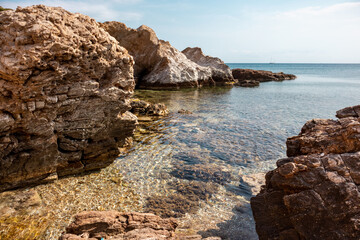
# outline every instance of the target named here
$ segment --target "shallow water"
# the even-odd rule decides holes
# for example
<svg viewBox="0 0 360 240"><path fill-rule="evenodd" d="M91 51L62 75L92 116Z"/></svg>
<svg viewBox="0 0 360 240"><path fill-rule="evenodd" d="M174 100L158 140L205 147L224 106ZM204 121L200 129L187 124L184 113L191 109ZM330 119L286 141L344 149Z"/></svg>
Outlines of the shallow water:
<svg viewBox="0 0 360 240"><path fill-rule="evenodd" d="M345 107L360 104L360 65L345 66L324 65L320 66L268 64L234 64L230 67L237 67L280 71L297 74L298 79L290 81L261 83L260 87L252 88L207 88L199 90L167 91L137 91L136 96L148 101L165 103L171 112L170 116L150 122L141 122L134 138L134 145L129 152L120 156L113 164L99 172L81 176L63 178L51 184L37 186L36 188L43 200L43 209L38 213L50 224L44 233L44 239L56 239L70 221L70 216L82 210L150 211L160 215L177 217L180 221L179 232L186 234L198 233L204 236L220 236L224 239L257 239L249 202L254 190L263 182L263 173L275 167L276 160L285 156L285 138L298 134L304 123L313 118L334 118L335 111ZM181 109L189 110L193 114L181 114L177 112Z"/></svg>
<svg viewBox="0 0 360 240"><path fill-rule="evenodd" d="M263 175L256 175L274 168L276 160L285 156L286 148L285 144L286 138L298 134L305 121L315 118L334 118L336 110L360 103L360 75L355 75L359 72L360 66L356 64L351 77L340 78L333 75L329 77L329 72L346 72L347 64L344 69L332 70L333 65L316 66L300 75L304 65L281 68L277 64L269 66L274 71L292 72L288 70L297 68L298 79L291 81L262 83L258 88L215 88L187 91L137 91L136 96L149 101L165 103L172 113L170 116L147 125L149 133L141 136L130 153L118 159L116 163L124 177L130 180L139 195L145 210L171 216L173 213L164 212L159 205L165 205L177 199L179 192L175 184L213 183L211 196L205 200L195 199L196 203L195 211L190 211L194 206L187 207L184 214L173 214L181 220L180 232L190 228L206 236L217 235L227 239L257 239L249 205L251 190L248 184L241 179L245 176L255 176L255 180L262 180ZM189 110L194 113L189 115L176 113L181 109ZM267 70L268 64L257 68ZM190 198L182 192L184 198ZM166 199L159 202L159 198ZM247 67L238 65L234 67Z"/></svg>

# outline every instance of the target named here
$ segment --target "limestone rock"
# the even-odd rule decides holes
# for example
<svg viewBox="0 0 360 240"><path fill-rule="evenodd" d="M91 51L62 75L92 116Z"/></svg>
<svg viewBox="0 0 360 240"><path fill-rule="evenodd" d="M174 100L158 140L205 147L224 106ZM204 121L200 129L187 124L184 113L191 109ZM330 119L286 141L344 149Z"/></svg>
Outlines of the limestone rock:
<svg viewBox="0 0 360 240"><path fill-rule="evenodd" d="M215 85L220 78L213 78L214 67L201 66L187 58L184 54L172 46L167 41L159 40L152 29L143 25L136 29L127 28L125 24L118 22L106 22L100 25L119 41L120 45L125 47L135 59L134 73L138 88L157 89L175 89L183 87L200 87L204 85Z"/></svg>
<svg viewBox="0 0 360 240"><path fill-rule="evenodd" d="M174 219L170 218L164 219L152 214L142 213L122 213L114 211L107 211L101 212L91 211L89 212L83 212L75 215L75 220L66 229L66 233L62 235L61 240L82 239L98 239L102 238L107 239L111 238L112 239L122 240L129 239L155 239L160 240L171 239L175 239L175 230L178 225Z"/></svg>
<svg viewBox="0 0 360 240"><path fill-rule="evenodd" d="M276 169L267 173L266 178L266 184L258 195L250 200L256 224L256 228L260 239L360 239L360 127L359 118L355 118L352 109L356 109L356 106L336 112L344 118L337 120L325 120L317 119L307 122L299 135L288 139L287 143L288 149L288 158L278 160Z"/></svg>
<svg viewBox="0 0 360 240"><path fill-rule="evenodd" d="M6 189L28 184L45 178L54 172L63 175L98 168L108 164L118 153L118 146L123 144L132 134L137 118L129 112L130 106L128 101L134 89L133 68L133 59L123 47L97 24L95 20L81 14L73 14L61 8L48 7L41 5L0 12L0 191Z"/></svg>
<svg viewBox="0 0 360 240"><path fill-rule="evenodd" d="M201 49L197 47L193 48L188 47L181 52L186 55L186 57L201 66L210 68L212 72L212 78L218 83L223 83L228 84L234 81L231 70L222 60L218 58L205 55L204 54Z"/></svg>
<svg viewBox="0 0 360 240"><path fill-rule="evenodd" d="M286 74L281 72L277 73L274 73L270 71L259 70L245 69L241 69L237 68L239 69L232 69L232 73L234 78L242 82L245 80L254 80L260 82L276 81L291 80L296 78L296 76L292 74Z"/></svg>

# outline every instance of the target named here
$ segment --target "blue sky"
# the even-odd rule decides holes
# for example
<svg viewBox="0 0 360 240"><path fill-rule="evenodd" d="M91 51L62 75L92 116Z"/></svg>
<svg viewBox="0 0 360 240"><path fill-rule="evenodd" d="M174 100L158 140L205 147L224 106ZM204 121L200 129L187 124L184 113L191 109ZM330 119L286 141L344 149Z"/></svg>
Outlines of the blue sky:
<svg viewBox="0 0 360 240"><path fill-rule="evenodd" d="M160 39L168 40L172 45L181 50L189 46L200 46L206 54L222 58L226 62L268 62L272 60L276 62L353 63L360 63L360 1L320 0L270 0L172 0L91 0L87 1L79 0L61 0L57 1L43 0L14 0L10 1L0 0L0 5L7 7L26 6L36 4L43 4L53 6L61 6L70 11L86 14L100 21L114 20L123 22L132 28L136 28L144 24L154 29Z"/></svg>

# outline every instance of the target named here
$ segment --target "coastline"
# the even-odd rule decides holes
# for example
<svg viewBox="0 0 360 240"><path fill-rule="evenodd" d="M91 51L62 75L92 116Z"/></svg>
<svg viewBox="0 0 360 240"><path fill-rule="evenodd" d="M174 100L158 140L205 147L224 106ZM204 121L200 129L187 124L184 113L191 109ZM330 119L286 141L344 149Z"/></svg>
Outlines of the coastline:
<svg viewBox="0 0 360 240"><path fill-rule="evenodd" d="M255 70L228 66L220 59L205 55L200 48L190 48L181 52L166 42L158 39L153 30L145 26L135 29L120 27L110 36L95 20L83 15L70 13L60 8L51 8L42 5L0 13L6 23L0 30L0 35L18 18L36 16L41 12L55 18L42 20L40 26L51 32L50 36L36 28L32 34L22 25L15 26L29 38L16 40L17 44L1 45L7 52L1 55L0 82L1 88L0 120L1 173L0 224L0 238L36 238L57 239L65 232L74 215L84 211L152 212L164 218L177 218L167 240L178 235L182 239L192 236L196 239L256 239L255 225L250 207L250 198L256 195L264 183L264 173L274 168L275 160L285 157L285 139L296 134L306 120L317 117L327 118L332 111L355 104L359 85L356 66L350 74L346 67L336 69L332 76L336 81L327 76L327 66L323 66L323 72L309 68L307 72L300 68L296 81L281 81L295 79L294 75L288 76L281 71L271 72ZM119 33L139 37L140 49L130 48L126 49L115 39ZM248 88L248 81L262 82L258 88ZM70 33L75 29L74 22L78 23L81 30L74 36ZM142 50L152 54L150 58L140 59ZM55 21L64 21L63 30L59 31ZM299 66L286 64L285 72ZM285 67L285 64L271 64L271 68ZM25 61L20 55L28 56L32 61ZM245 87L232 86L245 81ZM5 64L10 57L15 64ZM235 76L234 71L242 72L242 76ZM336 74L344 74L343 78L338 78ZM149 90L141 90L145 85ZM335 94L341 101L334 99Z"/></svg>

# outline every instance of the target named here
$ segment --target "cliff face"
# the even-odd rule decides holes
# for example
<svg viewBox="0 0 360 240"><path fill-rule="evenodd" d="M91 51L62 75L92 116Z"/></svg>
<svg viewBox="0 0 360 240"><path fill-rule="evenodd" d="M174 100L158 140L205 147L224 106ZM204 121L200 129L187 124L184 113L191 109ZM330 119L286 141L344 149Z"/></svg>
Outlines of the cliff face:
<svg viewBox="0 0 360 240"><path fill-rule="evenodd" d="M138 88L157 89L161 89L187 87L200 87L204 85L216 85L217 82L225 82L229 80L221 79L214 76L212 68L197 63L189 59L182 53L165 41L158 39L154 31L150 28L144 25L136 29L127 28L125 24L117 22L106 22L100 25L119 41L120 45L125 47L135 59L135 76Z"/></svg>
<svg viewBox="0 0 360 240"><path fill-rule="evenodd" d="M256 223L256 228L260 239L360 239L360 114L360 105L337 111L338 120L325 120L317 119L309 121L305 124L298 136L289 138L287 142L288 158L278 160L276 169L266 174L266 184L260 193L250 201Z"/></svg>
<svg viewBox="0 0 360 240"><path fill-rule="evenodd" d="M118 153L118 145L124 144L133 131L137 118L126 110L130 108L128 100L134 89L133 68L133 59L123 47L97 24L95 20L80 14L73 14L62 9L40 5L0 12L0 191L43 179L53 173L61 175L99 168L110 163Z"/></svg>

